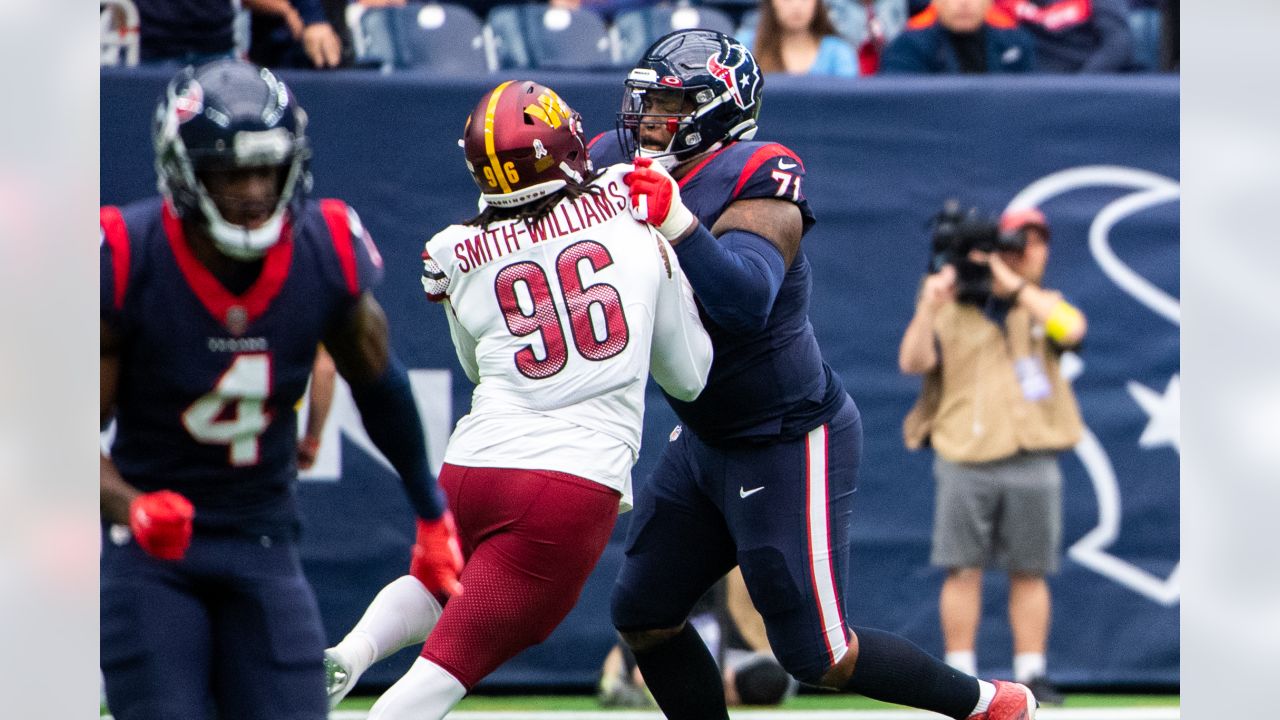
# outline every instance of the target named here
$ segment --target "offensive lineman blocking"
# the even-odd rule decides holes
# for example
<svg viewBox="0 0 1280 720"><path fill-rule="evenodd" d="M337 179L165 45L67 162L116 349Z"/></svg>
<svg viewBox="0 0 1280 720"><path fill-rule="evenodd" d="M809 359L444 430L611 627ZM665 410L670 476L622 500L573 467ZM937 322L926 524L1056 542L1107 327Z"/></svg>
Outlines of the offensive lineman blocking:
<svg viewBox="0 0 1280 720"><path fill-rule="evenodd" d="M638 455L647 374L672 396L692 401L704 387L711 362L711 345L674 252L658 232L631 217L625 178L629 165L592 171L578 116L553 91L535 83L507 81L484 96L468 119L463 142L466 160L485 203L479 217L441 231L425 244L423 285L428 298L445 310L460 363L475 387L471 412L460 420L448 444L440 481L454 508L467 562L460 577L467 591L442 606L412 577L400 577L381 590L355 628L326 655L331 703L336 704L372 663L427 637L420 659L372 708L370 720L423 720L442 717L478 682L518 652L545 639L571 609L606 544L620 509L631 505L631 469Z"/></svg>
<svg viewBox="0 0 1280 720"><path fill-rule="evenodd" d="M861 420L856 405L823 359L807 315L812 272L800 240L815 221L801 188L806 172L799 157L783 145L755 141L763 78L748 48L722 33L698 29L677 31L655 41L628 76L616 136L600 136L591 145L598 159L615 162L634 157L638 169L627 178L634 206L670 241L686 269L717 354L705 391L695 401L668 398L682 421L649 481L640 487L612 605L613 622L631 648L655 700L670 720L728 720L717 665L687 619L691 607L712 583L737 564L765 623L772 650L786 669L802 682L938 712L959 720L1031 720L1037 705L1023 685L983 682L952 669L897 634L850 624L844 615L850 527L862 440Z"/></svg>

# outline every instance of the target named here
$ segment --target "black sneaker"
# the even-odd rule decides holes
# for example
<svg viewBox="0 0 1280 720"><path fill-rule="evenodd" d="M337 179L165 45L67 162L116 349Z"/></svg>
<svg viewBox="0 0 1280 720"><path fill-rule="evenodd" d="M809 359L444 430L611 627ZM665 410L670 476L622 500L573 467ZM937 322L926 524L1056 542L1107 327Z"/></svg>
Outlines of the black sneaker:
<svg viewBox="0 0 1280 720"><path fill-rule="evenodd" d="M1065 697L1061 692L1057 690L1051 682L1045 676L1039 676L1024 683L1032 692L1041 705L1048 706L1059 706L1063 704Z"/></svg>

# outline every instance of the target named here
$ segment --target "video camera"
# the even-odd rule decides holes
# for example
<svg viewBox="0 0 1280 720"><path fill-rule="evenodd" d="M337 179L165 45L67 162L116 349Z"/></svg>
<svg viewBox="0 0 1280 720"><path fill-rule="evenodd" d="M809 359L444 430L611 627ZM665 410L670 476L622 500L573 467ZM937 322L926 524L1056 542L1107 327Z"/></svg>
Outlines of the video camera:
<svg viewBox="0 0 1280 720"><path fill-rule="evenodd" d="M936 273L949 264L956 268L957 301L977 305L984 305L991 295L992 281L991 270L987 264L975 262L968 257L971 251L994 252L1009 251L1020 252L1026 247L1026 234L1021 230L1010 233L1001 232L998 221L981 215L976 207L963 211L958 200L949 198L930 223L932 231L932 249L927 272Z"/></svg>

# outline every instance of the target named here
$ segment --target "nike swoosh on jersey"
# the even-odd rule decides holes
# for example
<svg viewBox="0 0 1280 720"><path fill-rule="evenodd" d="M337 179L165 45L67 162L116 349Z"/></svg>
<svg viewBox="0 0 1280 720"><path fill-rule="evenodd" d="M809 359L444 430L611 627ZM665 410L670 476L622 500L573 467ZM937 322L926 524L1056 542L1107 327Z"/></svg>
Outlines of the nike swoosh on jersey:
<svg viewBox="0 0 1280 720"><path fill-rule="evenodd" d="M764 486L760 486L749 490L747 490L741 486L739 492L740 498L746 498L751 495L756 493L764 489Z"/></svg>
<svg viewBox="0 0 1280 720"><path fill-rule="evenodd" d="M785 160L778 160L778 168L784 170L793 168L797 167L798 163L794 162L789 162Z"/></svg>

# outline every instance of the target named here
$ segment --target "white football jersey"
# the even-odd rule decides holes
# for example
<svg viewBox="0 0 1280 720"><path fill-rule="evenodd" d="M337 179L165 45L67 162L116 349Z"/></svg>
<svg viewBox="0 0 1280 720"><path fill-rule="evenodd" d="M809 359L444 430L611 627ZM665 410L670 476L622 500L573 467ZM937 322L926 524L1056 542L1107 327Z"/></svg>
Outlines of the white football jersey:
<svg viewBox="0 0 1280 720"><path fill-rule="evenodd" d="M624 176L630 165L611 166L593 183L601 192L563 201L535 224L515 218L481 227L452 225L427 241L424 259L448 297L443 300L460 363L475 385L471 412L460 420L448 444L444 461L461 466L555 470L590 479L621 492L623 509L631 507L631 471L640 447L646 376L650 373L671 396L692 400L704 387L712 356L710 340L700 322L691 291L672 248L653 228L630 217Z"/></svg>

